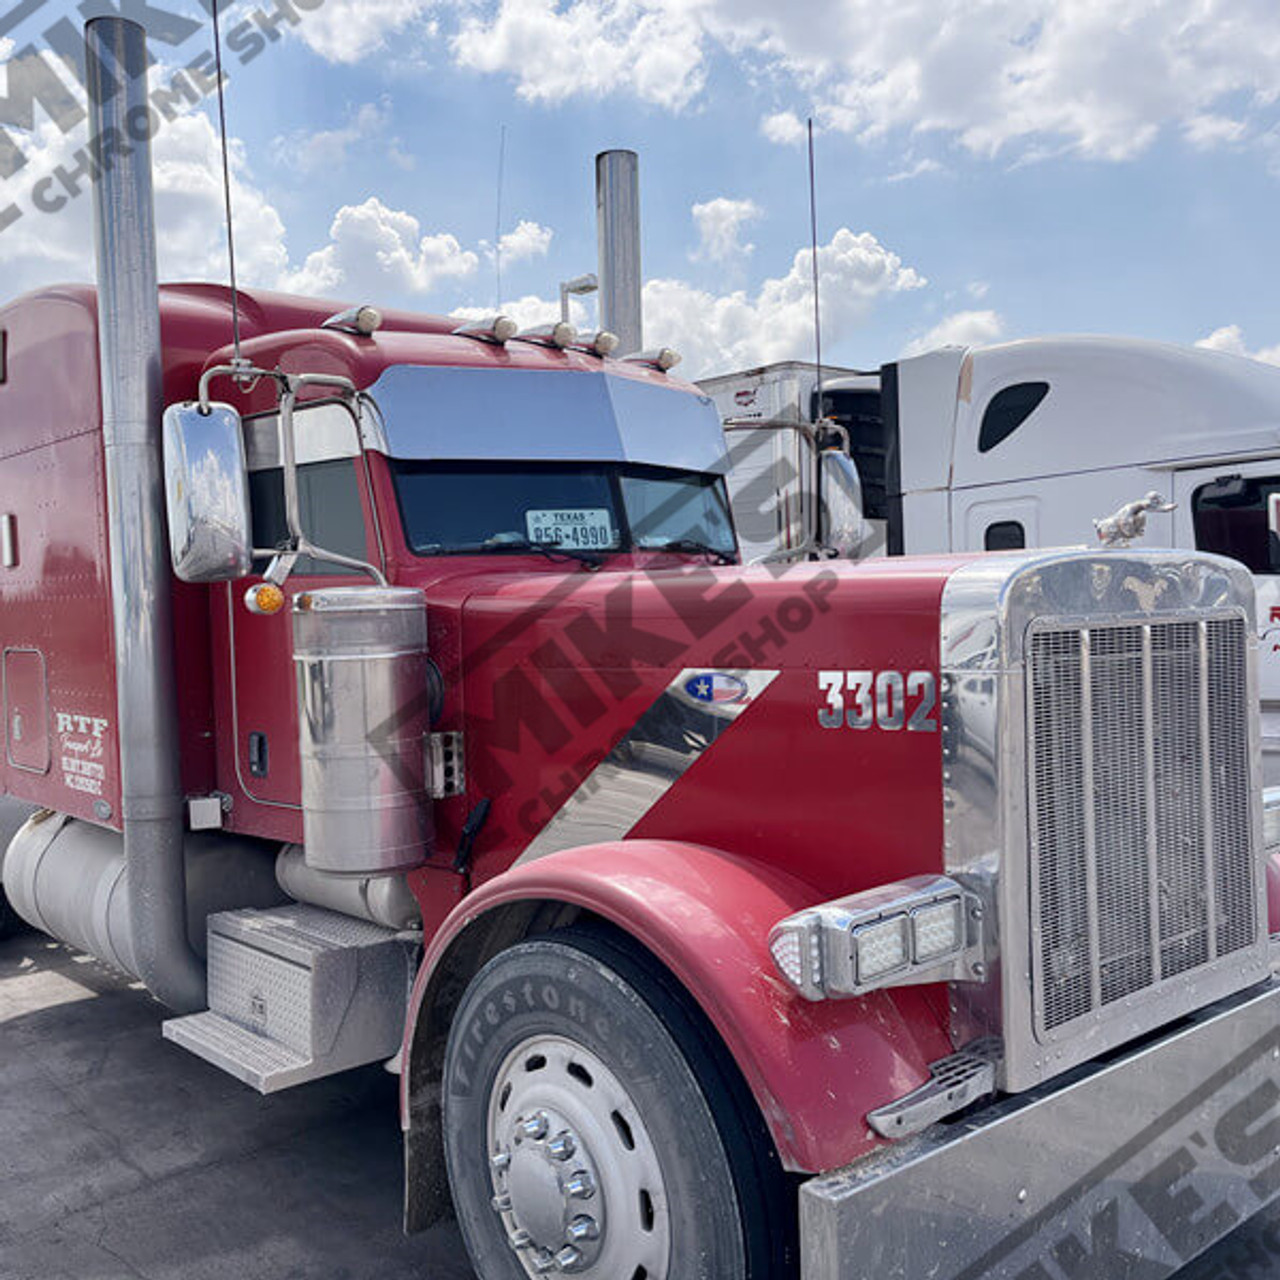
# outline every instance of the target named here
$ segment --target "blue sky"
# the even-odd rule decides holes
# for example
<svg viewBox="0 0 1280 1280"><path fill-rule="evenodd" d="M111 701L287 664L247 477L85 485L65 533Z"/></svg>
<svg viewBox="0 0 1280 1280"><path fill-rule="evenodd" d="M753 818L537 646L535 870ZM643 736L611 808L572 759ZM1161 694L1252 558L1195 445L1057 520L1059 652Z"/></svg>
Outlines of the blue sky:
<svg viewBox="0 0 1280 1280"><path fill-rule="evenodd" d="M227 106L236 150L237 241L247 282L435 311L491 309L497 298L493 252L499 137L505 126L503 307L529 323L555 314L558 280L595 268L593 154L606 146L631 146L641 154L647 340L678 346L691 376L810 353L804 117L816 117L826 355L866 367L940 341L980 342L1054 332L1112 332L1212 345L1280 362L1274 205L1280 188L1280 24L1273 0L882 0L806 0L783 7L763 0L308 0L315 8L246 67L232 54ZM216 144L206 111L173 121L155 139L164 276L217 279L224 272ZM76 200L55 215L30 212L0 235L4 294L89 274L87 201ZM33 184L85 143L85 125L67 134L38 112L31 132L12 130L29 163L0 185L0 203L27 207ZM54 17L107 7L49 0L0 42L0 60L40 39ZM159 8L193 14L207 26L175 49L156 43L160 80L208 46L207 13L189 0L159 0ZM248 0L224 14L224 32L276 8L276 0ZM140 0L119 0L126 12L146 16Z"/></svg>

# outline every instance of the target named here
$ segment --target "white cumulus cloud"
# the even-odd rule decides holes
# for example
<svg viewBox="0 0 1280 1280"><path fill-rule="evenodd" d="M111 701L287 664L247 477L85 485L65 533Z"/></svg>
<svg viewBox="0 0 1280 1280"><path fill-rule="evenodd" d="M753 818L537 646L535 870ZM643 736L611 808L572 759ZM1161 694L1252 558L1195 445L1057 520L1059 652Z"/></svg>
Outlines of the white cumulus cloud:
<svg viewBox="0 0 1280 1280"><path fill-rule="evenodd" d="M51 122L21 137L28 161L21 174L24 216L0 234L0 270L8 296L56 282L94 279L92 200L87 180L65 184L56 176L59 168L70 177L81 166L75 155L88 142L84 126L65 135ZM152 144L157 217L159 271L162 279L227 279L220 145L216 133L206 115L190 114L178 117L159 131ZM243 283L272 286L287 266L285 228L279 214L253 182L239 141L231 140L230 152L238 266ZM40 182L46 205L62 201L55 212L40 212L27 197Z"/></svg>
<svg viewBox="0 0 1280 1280"><path fill-rule="evenodd" d="M577 95L596 98L622 90L643 101L674 110L686 106L705 85L703 33L695 18L681 4L660 0L573 0L565 5L552 0L501 0L492 14L465 16L451 42L454 56L459 65L478 72L497 73L514 78L520 96L533 101L557 102Z"/></svg>
<svg viewBox="0 0 1280 1280"><path fill-rule="evenodd" d="M811 358L813 350L812 257L808 248L797 251L787 274L766 280L755 294L743 290L717 295L676 279L653 279L645 285L643 297L646 345L672 345L686 358L680 373L692 378L789 358ZM872 235L841 228L818 252L822 291L824 340L832 347L866 321L878 299L924 287L926 280Z"/></svg>
<svg viewBox="0 0 1280 1280"><path fill-rule="evenodd" d="M529 220L521 220L515 229L502 235L498 241L503 265L508 265L547 256L554 234L551 229ZM484 241L483 246L492 257L492 246Z"/></svg>
<svg viewBox="0 0 1280 1280"><path fill-rule="evenodd" d="M463 248L456 236L444 232L423 236L419 221L407 212L390 209L375 196L358 205L343 206L333 218L328 245L309 254L301 268L284 276L284 286L302 293L362 293L374 298L389 291L411 294L427 293L443 280L466 278L475 272L479 261L477 253Z"/></svg>
<svg viewBox="0 0 1280 1280"><path fill-rule="evenodd" d="M987 344L998 340L1004 335L1004 323L1002 317L994 310L969 310L955 313L946 317L926 333L908 343L902 353L904 357L917 355L945 346L974 346Z"/></svg>
<svg viewBox="0 0 1280 1280"><path fill-rule="evenodd" d="M403 167L404 154L399 139L386 139L392 116L389 98L384 97L381 101L362 104L349 113L347 123L337 129L309 132L304 130L278 137L272 142L271 153L275 163L305 175L338 169L345 163L352 149L377 143L397 166Z"/></svg>
<svg viewBox="0 0 1280 1280"><path fill-rule="evenodd" d="M717 0L701 10L707 30L733 49L763 48L812 102L824 127L873 138L895 129L948 132L972 152L991 156L1016 143L1048 149L1065 147L1094 157L1122 160L1143 151L1166 126L1182 126L1201 141L1224 125L1204 122L1229 103L1253 112L1273 102L1280 91L1280 29L1272 0L928 0L905 0L887 8L877 0L821 0L802 6L780 6L760 0Z"/></svg>
<svg viewBox="0 0 1280 1280"><path fill-rule="evenodd" d="M1205 150L1221 145L1240 142L1246 135L1247 127L1243 121L1212 113L1206 113L1190 117L1183 122L1183 134L1193 147Z"/></svg>
<svg viewBox="0 0 1280 1280"><path fill-rule="evenodd" d="M1280 365L1280 344L1251 351L1247 345L1242 328L1234 324L1218 328L1209 335L1194 344L1198 347L1253 359L1269 364Z"/></svg>
<svg viewBox="0 0 1280 1280"><path fill-rule="evenodd" d="M889 183L899 183L908 181L924 175L946 173L944 166L932 158L926 157L886 176L885 181Z"/></svg>
<svg viewBox="0 0 1280 1280"><path fill-rule="evenodd" d="M540 102L620 93L676 111L690 106L703 93L712 58L727 51L767 75L781 104L758 125L766 138L787 145L804 140L804 116L813 112L822 128L874 140L895 131L941 133L977 155L1031 158L1065 151L1119 161L1143 152L1163 130L1179 130L1194 147L1225 145L1258 134L1280 93L1280 27L1273 0L898 0L816 0L783 6L772 0L497 0L491 8L465 9L452 34L451 52L464 68L512 77L523 97Z"/></svg>
<svg viewBox="0 0 1280 1280"><path fill-rule="evenodd" d="M700 241L692 256L697 260L720 263L729 262L751 254L756 246L743 241L741 232L746 224L759 219L763 211L753 200L718 197L708 202L693 204L691 213Z"/></svg>
<svg viewBox="0 0 1280 1280"><path fill-rule="evenodd" d="M537 295L525 295L504 302L496 310L515 320L522 330L557 322L561 319L559 299L543 298ZM570 321L582 331L586 331L591 321L590 312L577 296L570 296ZM495 315L495 308L486 306L468 305L454 308L450 314L466 320L484 319Z"/></svg>
<svg viewBox="0 0 1280 1280"><path fill-rule="evenodd" d="M764 137L770 141L783 145L795 145L807 139L807 124L793 111L784 111L768 115L761 120L760 129Z"/></svg>
<svg viewBox="0 0 1280 1280"><path fill-rule="evenodd" d="M357 63L385 48L389 39L420 19L436 6L434 0L325 0L323 6L302 14L295 33L305 44L328 62L348 65Z"/></svg>

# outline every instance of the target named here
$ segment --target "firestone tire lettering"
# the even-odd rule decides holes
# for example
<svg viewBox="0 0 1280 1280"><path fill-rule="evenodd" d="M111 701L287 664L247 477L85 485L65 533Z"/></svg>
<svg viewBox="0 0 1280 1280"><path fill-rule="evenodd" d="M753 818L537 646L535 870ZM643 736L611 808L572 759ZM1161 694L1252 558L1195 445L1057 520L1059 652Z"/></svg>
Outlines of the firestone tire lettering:
<svg viewBox="0 0 1280 1280"><path fill-rule="evenodd" d="M537 1214L522 1222L518 1195L514 1211L496 1211L494 1196L501 1192L488 1136L499 1075L515 1049L542 1036L581 1046L583 1060L602 1063L625 1090L661 1164L660 1202L666 1209L671 1252L661 1278L648 1268L652 1280L783 1280L792 1274L789 1257L779 1265L768 1252L793 1229L778 1223L779 1214L794 1218L794 1197L750 1176L751 1156L738 1156L744 1141L758 1142L758 1136L744 1134L741 1099L730 1096L676 1002L662 995L638 959L619 949L613 939L574 929L520 944L494 958L469 986L451 1029L445 1063L443 1105L447 1167L461 1230L480 1280L526 1280L527 1273L511 1240L532 1226L535 1240L524 1249L555 1251L564 1241L538 1238ZM619 1154L578 1138L579 1163L602 1168ZM607 1244L611 1230L627 1231L606 1202L601 1238ZM585 1125L585 1132L610 1131L615 1123L606 1111L602 1126ZM580 1272L590 1280L605 1280L590 1264ZM566 1223L572 1219L573 1202L566 1201Z"/></svg>

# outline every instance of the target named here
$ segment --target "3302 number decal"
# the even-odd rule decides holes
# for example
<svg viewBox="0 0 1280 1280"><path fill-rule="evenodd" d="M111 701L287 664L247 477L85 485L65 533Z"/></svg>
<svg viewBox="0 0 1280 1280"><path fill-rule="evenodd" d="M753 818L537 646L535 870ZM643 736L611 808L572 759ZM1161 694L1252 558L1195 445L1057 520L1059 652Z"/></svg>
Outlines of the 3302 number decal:
<svg viewBox="0 0 1280 1280"><path fill-rule="evenodd" d="M825 729L849 728L863 730L875 727L887 731L936 732L937 680L931 671L881 671L818 671L818 688L827 701L818 711L818 722Z"/></svg>

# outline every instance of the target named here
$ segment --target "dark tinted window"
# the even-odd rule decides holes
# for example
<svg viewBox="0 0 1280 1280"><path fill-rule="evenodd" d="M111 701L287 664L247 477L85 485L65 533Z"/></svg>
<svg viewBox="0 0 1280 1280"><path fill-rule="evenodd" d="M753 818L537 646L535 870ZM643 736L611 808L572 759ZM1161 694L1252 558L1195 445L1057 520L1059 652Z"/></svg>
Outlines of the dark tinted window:
<svg viewBox="0 0 1280 1280"><path fill-rule="evenodd" d="M849 432L851 454L857 466L863 489L864 510L868 519L883 519L887 517L886 480L888 445L886 429L883 418L880 392L867 389L834 389L824 389L821 416L830 416Z"/></svg>
<svg viewBox="0 0 1280 1280"><path fill-rule="evenodd" d="M337 459L299 466L299 493L302 528L311 541L334 552L361 559L367 555L366 533L355 460ZM287 537L282 469L272 468L251 473L250 480L254 543L259 549L279 546ZM347 574L359 571L327 562L319 562L310 557L300 557L295 572L303 574ZM254 564L259 573L265 568L265 560Z"/></svg>
<svg viewBox="0 0 1280 1280"><path fill-rule="evenodd" d="M1280 476L1248 478L1231 476L1220 478L1196 490L1191 500L1196 542L1198 549L1226 555L1242 562L1255 573L1270 574L1280 572L1280 542L1270 530L1268 523L1268 507L1271 496L1280 493Z"/></svg>
<svg viewBox="0 0 1280 1280"><path fill-rule="evenodd" d="M1023 525L1017 521L1004 521L991 524L986 530L984 541L985 551L1000 551L1026 548L1025 531Z"/></svg>
<svg viewBox="0 0 1280 1280"><path fill-rule="evenodd" d="M620 474L619 479L625 514L635 546L642 548L659 548L668 543L690 540L705 544L726 555L735 554L736 544L726 488L718 478L698 473L664 473L652 468L636 468Z"/></svg>
<svg viewBox="0 0 1280 1280"><path fill-rule="evenodd" d="M718 476L640 465L470 461L450 462L395 460L392 464L407 539L420 556L470 551L519 552L529 540L581 551L619 551L629 546L655 547L685 539L703 543L730 556L737 550L724 483Z"/></svg>
<svg viewBox="0 0 1280 1280"><path fill-rule="evenodd" d="M1044 382L1026 382L1005 388L996 394L989 403L983 417L980 429L978 445L979 451L985 453L996 447L1022 425L1049 393L1049 384Z"/></svg>

